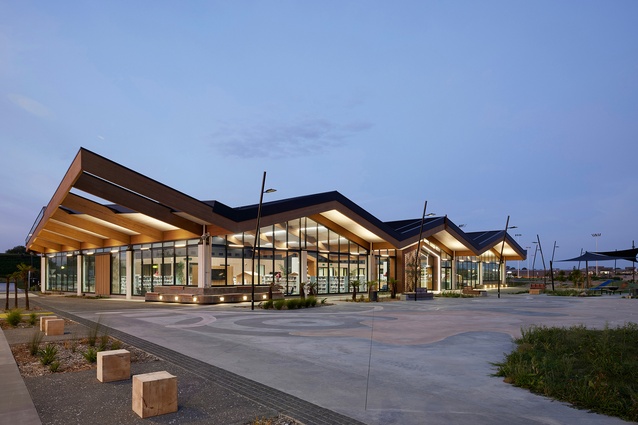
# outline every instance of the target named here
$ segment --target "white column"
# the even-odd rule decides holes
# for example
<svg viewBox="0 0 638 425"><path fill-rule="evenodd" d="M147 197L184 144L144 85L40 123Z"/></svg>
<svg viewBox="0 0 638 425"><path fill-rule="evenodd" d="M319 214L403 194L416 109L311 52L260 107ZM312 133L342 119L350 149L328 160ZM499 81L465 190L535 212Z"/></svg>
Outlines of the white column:
<svg viewBox="0 0 638 425"><path fill-rule="evenodd" d="M40 266L40 273L41 291L42 293L46 292L46 286L48 279L47 264L48 264L46 255L42 255L40 261L41 265Z"/></svg>
<svg viewBox="0 0 638 425"><path fill-rule="evenodd" d="M83 271L83 255L77 255L76 259L77 269L77 285L76 283L77 289L77 295L80 296L82 295L82 291Z"/></svg>
<svg viewBox="0 0 638 425"><path fill-rule="evenodd" d="M126 299L132 299L133 285L133 252L130 248L126 252L126 259L125 257L126 265L125 264L126 271Z"/></svg>
<svg viewBox="0 0 638 425"><path fill-rule="evenodd" d="M305 287L308 277L308 254L306 250L301 251L299 278L299 283L300 287L298 289L301 294L301 288Z"/></svg>
<svg viewBox="0 0 638 425"><path fill-rule="evenodd" d="M198 250L198 287L202 288L209 287L211 283L211 258L212 252L209 238L204 238L204 240L198 244Z"/></svg>
<svg viewBox="0 0 638 425"><path fill-rule="evenodd" d="M451 288L454 289L460 289L458 288L457 269L457 262L456 255L454 255L451 261Z"/></svg>

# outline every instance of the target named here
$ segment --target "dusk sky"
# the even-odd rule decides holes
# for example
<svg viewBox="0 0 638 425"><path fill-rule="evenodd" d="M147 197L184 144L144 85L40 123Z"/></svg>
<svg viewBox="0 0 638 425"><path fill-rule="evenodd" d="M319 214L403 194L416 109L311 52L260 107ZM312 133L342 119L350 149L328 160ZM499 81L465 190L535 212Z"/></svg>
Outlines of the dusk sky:
<svg viewBox="0 0 638 425"><path fill-rule="evenodd" d="M447 216L468 231L503 229L508 216L521 245L532 254L539 234L547 262L557 241L556 260L577 256L582 251L626 249L638 238L638 198L636 170L638 154L638 1L626 1L456 1L55 1L0 0L0 252L22 244L41 208L48 203L79 148L84 147L198 199L219 201L233 207L258 203L262 172L267 171L267 186L277 188L265 201L336 190L383 221L420 218L425 199L430 212ZM556 263L570 269L573 263Z"/></svg>

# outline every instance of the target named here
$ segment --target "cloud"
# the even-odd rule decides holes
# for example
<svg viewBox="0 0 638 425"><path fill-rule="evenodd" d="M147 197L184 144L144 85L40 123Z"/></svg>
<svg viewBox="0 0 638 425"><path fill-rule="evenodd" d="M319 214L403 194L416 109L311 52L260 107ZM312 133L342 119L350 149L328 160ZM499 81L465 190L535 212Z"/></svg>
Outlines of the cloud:
<svg viewBox="0 0 638 425"><path fill-rule="evenodd" d="M339 124L323 119L308 119L296 123L288 124L269 123L243 127L224 126L212 134L212 146L224 155L246 158L263 157L271 158L296 157L319 154L343 145L351 137L358 133L366 131L371 127L371 123L357 122L345 124Z"/></svg>
<svg viewBox="0 0 638 425"><path fill-rule="evenodd" d="M44 118L49 116L50 112L48 108L35 100L25 96L18 94L9 94L7 96L10 101L22 109L36 116Z"/></svg>

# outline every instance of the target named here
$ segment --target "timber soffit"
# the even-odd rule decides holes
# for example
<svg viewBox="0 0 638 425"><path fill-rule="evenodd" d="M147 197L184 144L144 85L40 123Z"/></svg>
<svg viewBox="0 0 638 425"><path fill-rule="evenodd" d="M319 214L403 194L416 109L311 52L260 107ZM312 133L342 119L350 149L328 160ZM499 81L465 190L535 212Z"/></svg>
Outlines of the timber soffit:
<svg viewBox="0 0 638 425"><path fill-rule="evenodd" d="M101 213L97 218L113 219L118 225L131 226L122 216L126 213L141 213L196 235L203 223L229 233L252 229L257 216L257 205L232 208L217 201L200 201L85 149L81 148L45 210L29 241L29 246L45 245L50 249L56 249L60 243L35 243L35 237L42 234L42 230L52 218L68 225L76 226L87 221L70 217L80 197L69 192L73 187L91 194L117 203L119 205L101 205L84 199L84 207ZM267 226L269 217L284 221L300 217L295 212L302 211L308 215L325 213L335 210L385 241L398 248L403 248L417 241L420 230L421 220L410 220L383 222L338 192L333 191L268 202L262 204L262 220ZM504 232L498 231L466 234L446 217L426 218L423 230L423 237L432 236L443 231L477 254L493 247ZM160 235L138 223L134 227L137 232L149 232L153 238L160 239ZM122 241L127 236L111 229L109 239ZM522 249L514 242L514 251L524 256ZM94 224L92 229L104 232L105 227ZM70 204L65 215L59 207ZM88 231L85 227L79 226L80 230Z"/></svg>

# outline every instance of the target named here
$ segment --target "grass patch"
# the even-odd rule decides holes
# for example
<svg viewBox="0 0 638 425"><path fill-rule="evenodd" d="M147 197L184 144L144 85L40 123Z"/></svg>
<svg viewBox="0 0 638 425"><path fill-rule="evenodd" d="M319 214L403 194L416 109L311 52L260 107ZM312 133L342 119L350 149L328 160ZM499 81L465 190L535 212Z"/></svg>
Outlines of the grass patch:
<svg viewBox="0 0 638 425"><path fill-rule="evenodd" d="M588 329L584 326L575 326L567 328L532 327L522 330L522 337L516 340L517 349L508 355L502 363L495 364L498 368L496 375L504 378L505 382L524 388L536 393L570 403L576 407L631 421L638 421L638 338L638 324L629 323L621 327L598 330Z"/></svg>
<svg viewBox="0 0 638 425"><path fill-rule="evenodd" d="M29 342L29 353L33 356L37 355L39 353L40 349L40 344L45 334L38 329L36 329L31 338Z"/></svg>
<svg viewBox="0 0 638 425"><path fill-rule="evenodd" d="M22 313L21 309L11 309L6 315L6 320L11 326L16 327L22 320Z"/></svg>

